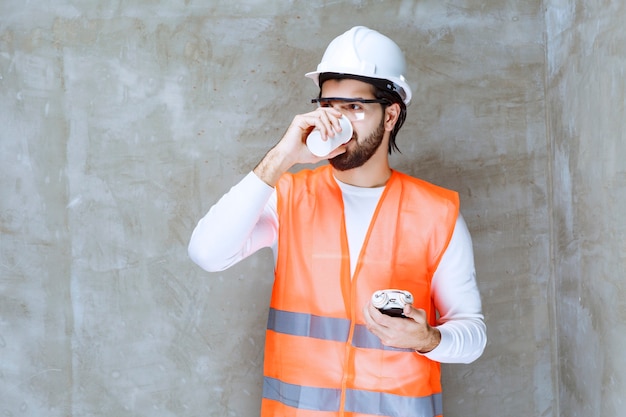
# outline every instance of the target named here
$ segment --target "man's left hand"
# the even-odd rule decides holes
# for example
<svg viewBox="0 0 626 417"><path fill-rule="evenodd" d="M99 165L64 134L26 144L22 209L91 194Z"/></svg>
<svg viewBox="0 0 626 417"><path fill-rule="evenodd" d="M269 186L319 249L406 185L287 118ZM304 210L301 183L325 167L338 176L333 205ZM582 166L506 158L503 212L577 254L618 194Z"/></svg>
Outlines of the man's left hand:
<svg viewBox="0 0 626 417"><path fill-rule="evenodd" d="M363 307L363 313L367 329L379 338L384 345L397 348L413 349L421 353L425 353L429 352L439 345L441 339L441 335L438 329L429 325L427 321L426 312L422 309L415 308L411 305L405 305L404 310L404 314L407 318L388 316L380 312L377 308L372 305L371 301Z"/></svg>

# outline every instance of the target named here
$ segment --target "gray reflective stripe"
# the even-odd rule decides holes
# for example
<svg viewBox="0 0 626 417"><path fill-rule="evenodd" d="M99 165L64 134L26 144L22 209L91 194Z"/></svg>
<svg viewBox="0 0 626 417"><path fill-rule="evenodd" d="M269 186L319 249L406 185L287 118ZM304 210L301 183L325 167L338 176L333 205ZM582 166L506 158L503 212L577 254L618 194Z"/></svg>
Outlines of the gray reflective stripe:
<svg viewBox="0 0 626 417"><path fill-rule="evenodd" d="M345 411L359 413L376 415L394 417L432 417L443 414L442 398L441 394L435 394L425 397L405 397L387 393L373 392L369 391L347 390L346 395Z"/></svg>
<svg viewBox="0 0 626 417"><path fill-rule="evenodd" d="M323 317L301 313L288 312L271 308L269 314L267 328L274 331L281 333L298 336L306 336L319 339L346 342L348 339L350 327L350 321L346 319Z"/></svg>
<svg viewBox="0 0 626 417"><path fill-rule="evenodd" d="M363 325L356 325L354 331L353 339L352 343L354 347L363 348L380 349L384 350L406 352L415 352L412 349L396 348L383 345L378 337L372 333Z"/></svg>
<svg viewBox="0 0 626 417"><path fill-rule="evenodd" d="M268 323L267 328L274 331L281 333L298 336L305 336L319 339L346 342L349 336L350 322L348 319L344 319L318 316L302 313L288 312L271 308L269 312ZM386 350L391 351L414 352L410 349L405 349L395 348L383 345L378 337L368 331L364 325L356 325L353 337L352 345L359 348L364 348Z"/></svg>
<svg viewBox="0 0 626 417"><path fill-rule="evenodd" d="M265 377L263 388L263 398L277 401L293 408L321 411L337 412L339 410L341 398L341 389L332 389L309 387L289 384L273 378Z"/></svg>
<svg viewBox="0 0 626 417"><path fill-rule="evenodd" d="M407 397L386 393L347 389L346 394L345 411L373 415L396 417L434 417L442 414L442 397L440 393L424 397ZM340 410L341 391L337 389L319 388L302 386L286 383L274 378L264 377L263 398L276 401L293 408L330 412L336 412Z"/></svg>

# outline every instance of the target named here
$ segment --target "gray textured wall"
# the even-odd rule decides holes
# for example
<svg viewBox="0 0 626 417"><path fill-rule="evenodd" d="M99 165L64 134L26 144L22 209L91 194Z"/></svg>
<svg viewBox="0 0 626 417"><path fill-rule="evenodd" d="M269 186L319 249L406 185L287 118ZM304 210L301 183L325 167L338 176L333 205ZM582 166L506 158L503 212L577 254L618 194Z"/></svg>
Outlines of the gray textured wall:
<svg viewBox="0 0 626 417"><path fill-rule="evenodd" d="M195 223L221 194L250 170L285 129L295 112L305 112L316 89L302 74L314 68L329 40L355 24L364 24L390 35L406 50L415 97L398 143L404 153L392 159L397 168L461 192L463 211L473 235L479 279L490 342L483 357L474 364L444 366L445 410L447 417L475 415L557 416L559 402L566 415L592 415L604 403L603 416L616 416L626 365L617 352L624 339L623 321L624 223L617 214L624 201L624 42L623 5L588 14L580 2L542 1L386 1L360 0L336 2L214 1L54 1L0 1L0 414L4 416L251 416L257 413L260 394L263 335L272 275L271 256L266 250L223 273L208 274L195 267L186 257L186 244Z"/></svg>
<svg viewBox="0 0 626 417"><path fill-rule="evenodd" d="M626 221L624 217L626 202L626 35L626 3L619 1L563 1L549 0L547 11L548 54L547 73L549 124L554 172L553 210L556 308L558 323L558 356L559 398L561 415L572 417L626 416L626 368L626 300Z"/></svg>

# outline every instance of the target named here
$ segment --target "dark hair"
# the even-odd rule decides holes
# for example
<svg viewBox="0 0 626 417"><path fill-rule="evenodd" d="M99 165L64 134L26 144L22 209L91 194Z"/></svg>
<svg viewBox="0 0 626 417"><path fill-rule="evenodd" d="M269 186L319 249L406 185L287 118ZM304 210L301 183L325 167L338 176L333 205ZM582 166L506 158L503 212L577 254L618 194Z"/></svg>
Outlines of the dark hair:
<svg viewBox="0 0 626 417"><path fill-rule="evenodd" d="M400 107L400 113L390 136L388 153L390 154L394 151L401 152L395 141L397 133L405 122L407 112L406 105L395 89L393 83L387 80L367 77L349 74L335 73L321 73L319 76L319 84L320 90L319 95L321 98L321 89L324 82L330 79L353 79L371 84L374 88L374 95L376 99L385 99L392 103L397 103ZM385 108L389 104L380 104Z"/></svg>

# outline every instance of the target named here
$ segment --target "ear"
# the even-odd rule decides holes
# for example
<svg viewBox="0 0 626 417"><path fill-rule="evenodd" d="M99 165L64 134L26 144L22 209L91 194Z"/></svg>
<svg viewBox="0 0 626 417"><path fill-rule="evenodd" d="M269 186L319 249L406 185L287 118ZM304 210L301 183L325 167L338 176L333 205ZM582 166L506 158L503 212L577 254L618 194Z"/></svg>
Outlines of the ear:
<svg viewBox="0 0 626 417"><path fill-rule="evenodd" d="M386 131L391 131L393 130L398 119L401 111L399 103L393 103L385 108L385 114L384 125Z"/></svg>

